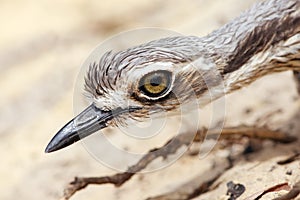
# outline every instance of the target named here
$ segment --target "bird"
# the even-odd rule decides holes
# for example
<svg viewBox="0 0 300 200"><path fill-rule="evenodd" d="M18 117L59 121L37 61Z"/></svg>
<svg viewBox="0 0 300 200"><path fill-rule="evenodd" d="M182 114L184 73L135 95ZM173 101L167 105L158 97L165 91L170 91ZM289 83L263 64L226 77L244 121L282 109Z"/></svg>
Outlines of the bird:
<svg viewBox="0 0 300 200"><path fill-rule="evenodd" d="M85 75L84 88L85 92L92 102L88 107L59 130L46 147L45 152L49 153L66 147L106 127L127 126L127 120L142 121L151 115L163 112L172 112L176 113L182 103L189 103L193 94L199 103L199 108L223 96L239 89L245 87L259 78L268 74L290 70L294 71L295 81L300 85L300 0L265 0L256 4L231 21L220 28L203 37L193 36L179 36L167 37L151 41L119 51L108 51L96 62L90 63Z"/></svg>

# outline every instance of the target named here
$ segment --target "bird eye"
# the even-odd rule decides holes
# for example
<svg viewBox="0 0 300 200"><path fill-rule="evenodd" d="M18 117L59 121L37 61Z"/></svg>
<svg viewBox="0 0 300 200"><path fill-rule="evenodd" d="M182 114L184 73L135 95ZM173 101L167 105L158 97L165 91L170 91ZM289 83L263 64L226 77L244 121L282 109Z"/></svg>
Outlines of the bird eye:
<svg viewBox="0 0 300 200"><path fill-rule="evenodd" d="M151 72L145 75L140 79L139 86L139 90L146 95L150 97L159 97L164 95L169 89L171 85L171 82L172 76L171 72L163 70L161 70L157 71Z"/></svg>

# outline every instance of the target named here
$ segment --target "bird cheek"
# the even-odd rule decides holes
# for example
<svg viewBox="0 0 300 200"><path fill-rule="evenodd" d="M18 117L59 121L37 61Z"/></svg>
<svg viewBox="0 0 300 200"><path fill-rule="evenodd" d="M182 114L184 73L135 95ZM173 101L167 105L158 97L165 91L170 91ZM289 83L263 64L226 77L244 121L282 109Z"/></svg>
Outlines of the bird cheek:
<svg viewBox="0 0 300 200"><path fill-rule="evenodd" d="M145 118L148 118L149 117L149 113L148 110L144 109L140 110L139 112L133 113L132 112L132 116L131 114L132 118L137 120L140 121Z"/></svg>
<svg viewBox="0 0 300 200"><path fill-rule="evenodd" d="M108 111L112 110L112 99L107 96L100 96L102 97L94 98L93 102L96 107L102 110Z"/></svg>
<svg viewBox="0 0 300 200"><path fill-rule="evenodd" d="M133 96L137 95L138 91L139 93L138 86L139 88L138 83L135 84L132 84L128 86L126 90L127 92L127 96L130 98ZM139 81L134 81L137 82Z"/></svg>

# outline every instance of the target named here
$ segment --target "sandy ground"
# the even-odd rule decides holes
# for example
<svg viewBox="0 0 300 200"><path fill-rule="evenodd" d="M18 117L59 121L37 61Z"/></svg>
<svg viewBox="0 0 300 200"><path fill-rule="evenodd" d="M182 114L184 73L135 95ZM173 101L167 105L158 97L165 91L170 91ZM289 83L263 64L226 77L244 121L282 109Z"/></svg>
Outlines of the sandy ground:
<svg viewBox="0 0 300 200"><path fill-rule="evenodd" d="M11 1L5 0L0 2L0 22L1 26L0 43L0 89L2 98L0 100L1 109L0 120L0 199L59 199L66 184L76 176L96 176L112 174L116 171L103 165L87 152L80 143L53 154L45 154L44 149L51 138L62 125L73 117L73 87L81 65L94 47L111 35L134 28L157 27L168 29L189 35L205 35L228 21L253 4L256 0L198 0L178 1L164 0L144 1L130 0L125 3L119 0L105 1L64 0L60 1ZM284 129L290 134L296 135L299 131L299 101L290 71L262 78L247 88L226 97L226 125L255 124L257 119L268 113L281 109L281 113L274 116L267 120L271 127ZM122 187L116 188L110 185L89 187L74 196L73 200L88 199L142 199L174 190L195 177L208 177L212 165L222 161L224 152L216 150L203 159L186 155L170 166L152 173L142 174L136 176ZM246 185L246 191L240 199L248 197L256 192L280 183L287 182L292 185L295 181L300 179L299 161L279 166L276 162L289 156L299 149L299 143L285 145L267 142L262 149L246 158L241 158L238 163L219 178L216 189L195 199L226 199L226 183L232 180ZM121 143L133 149L139 147L140 143L126 140ZM266 195L261 199L270 199L279 194L274 192ZM151 146L158 147L166 141L155 141ZM204 109L204 114L210 110ZM291 175L286 171L293 171Z"/></svg>

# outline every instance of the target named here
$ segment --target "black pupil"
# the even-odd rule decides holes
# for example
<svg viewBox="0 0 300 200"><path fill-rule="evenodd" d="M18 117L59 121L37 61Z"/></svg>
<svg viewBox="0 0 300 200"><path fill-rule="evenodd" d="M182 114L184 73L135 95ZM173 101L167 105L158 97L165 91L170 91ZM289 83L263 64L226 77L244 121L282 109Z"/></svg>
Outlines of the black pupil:
<svg viewBox="0 0 300 200"><path fill-rule="evenodd" d="M155 76L151 78L150 81L151 86L159 86L162 82L162 77L160 76Z"/></svg>

